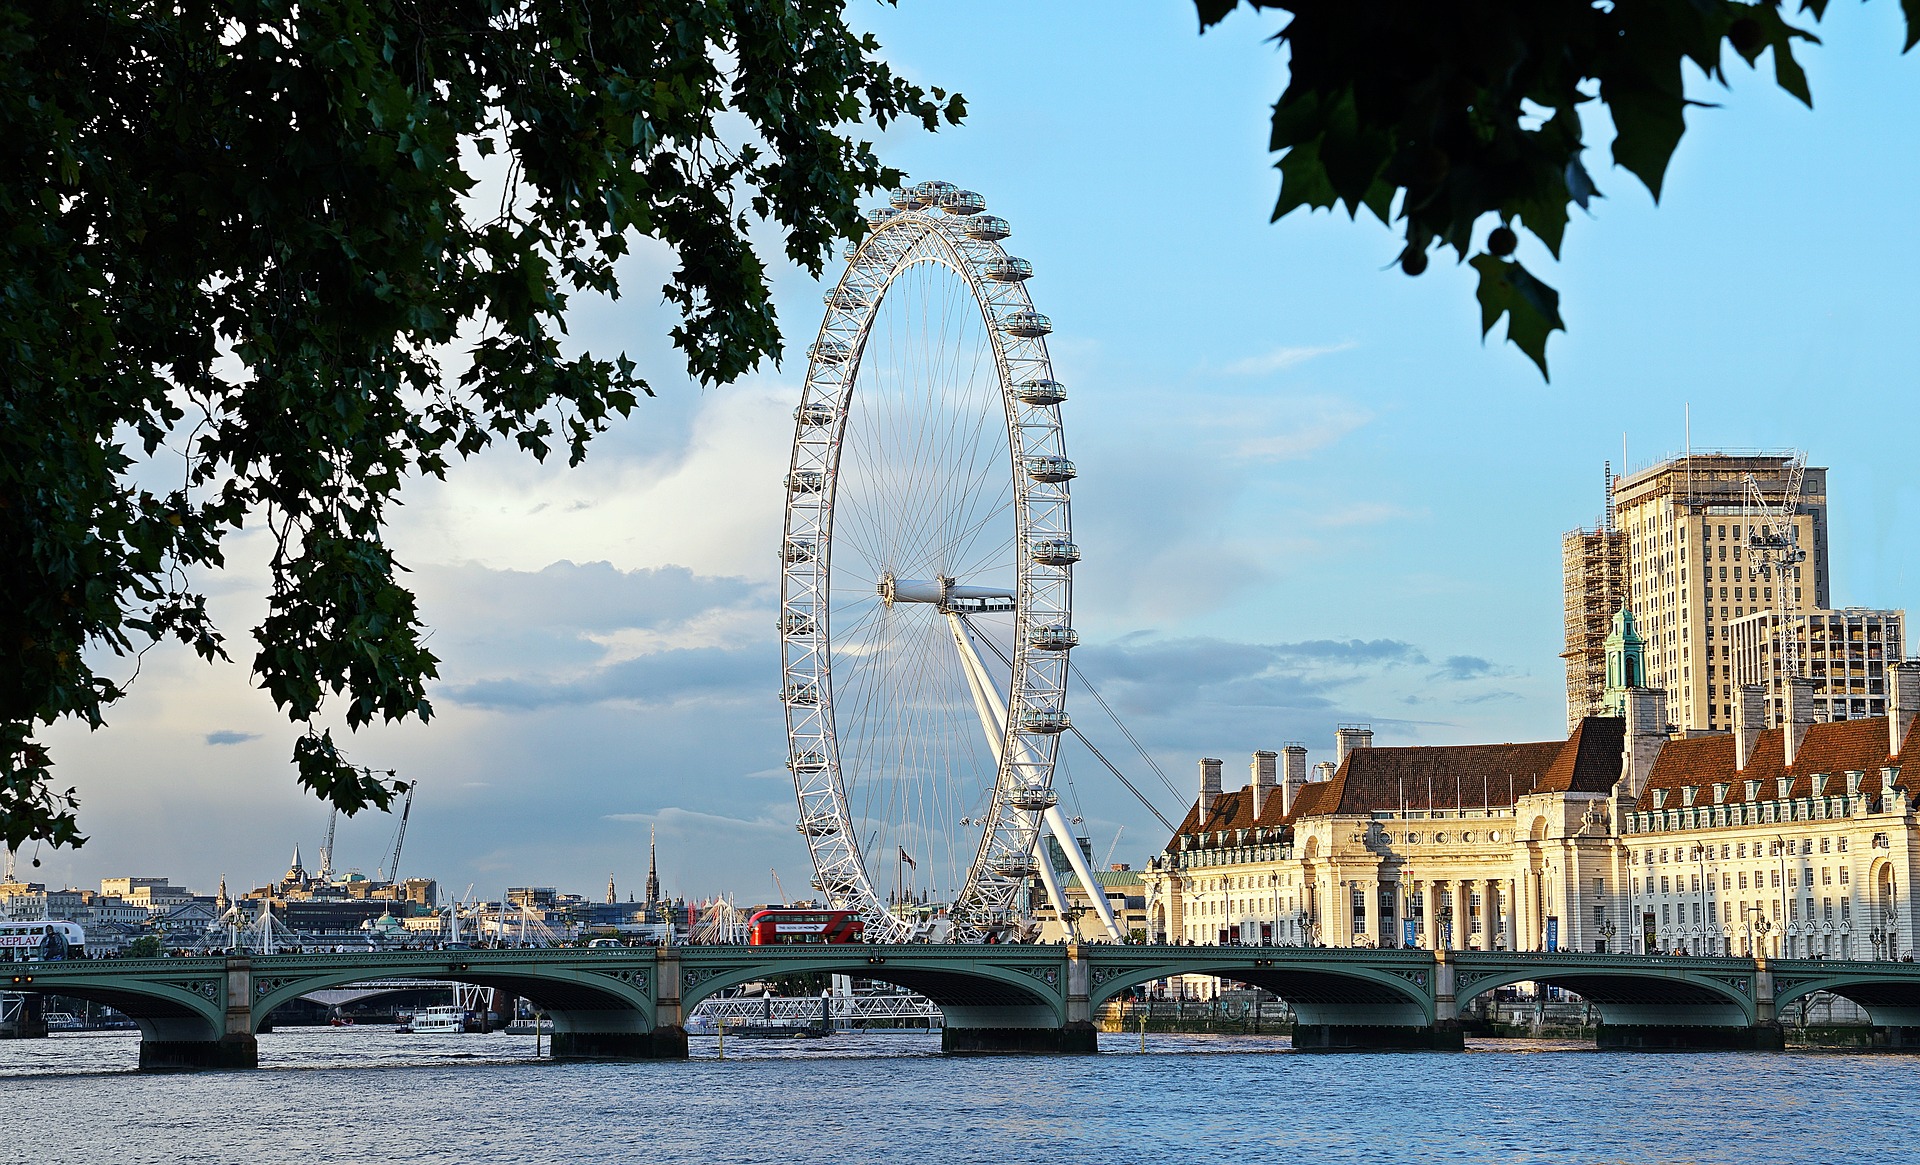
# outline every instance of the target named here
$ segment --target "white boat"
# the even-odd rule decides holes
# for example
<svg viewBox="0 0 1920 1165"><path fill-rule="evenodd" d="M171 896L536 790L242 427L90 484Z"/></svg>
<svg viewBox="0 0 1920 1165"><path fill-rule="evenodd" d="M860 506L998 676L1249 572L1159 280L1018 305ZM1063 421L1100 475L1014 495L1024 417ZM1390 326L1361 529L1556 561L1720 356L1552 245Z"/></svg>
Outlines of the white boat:
<svg viewBox="0 0 1920 1165"><path fill-rule="evenodd" d="M71 1013L59 1011L50 1011L45 1014L46 1027L49 1032L58 1031L82 1031L87 1030L87 1025L81 1018Z"/></svg>
<svg viewBox="0 0 1920 1165"><path fill-rule="evenodd" d="M459 1034L466 1030L466 1014L463 1008L453 1005L441 1005L428 1008L416 1015L411 1022L411 1030L418 1034Z"/></svg>

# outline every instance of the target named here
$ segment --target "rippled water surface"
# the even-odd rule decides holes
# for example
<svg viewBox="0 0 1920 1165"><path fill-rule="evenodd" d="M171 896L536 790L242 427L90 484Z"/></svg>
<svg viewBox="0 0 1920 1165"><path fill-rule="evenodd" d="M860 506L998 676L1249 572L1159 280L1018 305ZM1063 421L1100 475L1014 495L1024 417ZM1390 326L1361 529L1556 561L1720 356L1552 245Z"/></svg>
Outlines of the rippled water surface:
<svg viewBox="0 0 1920 1165"><path fill-rule="evenodd" d="M799 1046L729 1041L723 1062L711 1037L695 1039L691 1061L638 1064L536 1063L530 1035L419 1036L369 1029L284 1029L260 1037L261 1071L148 1076L134 1073L138 1037L114 1032L0 1042L0 1161L276 1163L391 1162L529 1163L990 1162L1100 1163L1321 1162L1920 1162L1914 1089L1920 1058L1894 1054L1622 1054L1551 1042L1486 1041L1461 1054L1294 1054L1282 1038L1157 1036L1104 1036L1099 1057L943 1058L927 1033L847 1034Z"/></svg>

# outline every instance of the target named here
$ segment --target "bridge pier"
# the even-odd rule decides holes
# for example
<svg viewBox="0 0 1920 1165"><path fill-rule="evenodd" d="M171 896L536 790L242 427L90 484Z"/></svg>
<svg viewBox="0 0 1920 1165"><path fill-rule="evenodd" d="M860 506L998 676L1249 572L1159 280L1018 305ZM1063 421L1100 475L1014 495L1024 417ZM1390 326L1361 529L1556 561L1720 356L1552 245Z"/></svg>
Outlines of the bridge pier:
<svg viewBox="0 0 1920 1165"><path fill-rule="evenodd" d="M640 1060L687 1059L689 1052L687 1034L683 1028L677 1026L645 1032L557 1031L552 1032L552 1057L557 1060Z"/></svg>
<svg viewBox="0 0 1920 1165"><path fill-rule="evenodd" d="M637 1030L632 1014L609 1015L600 1031L588 1028L593 1013L579 1012L556 1016L556 1028L552 1036L552 1057L557 1060L640 1060L687 1059L689 1051L682 1001L682 968L678 948L662 946L655 955L655 978L656 988L654 1024L650 1030Z"/></svg>
<svg viewBox="0 0 1920 1165"><path fill-rule="evenodd" d="M258 1047L252 1024L253 985L251 959L244 955L226 957L224 966L225 1002L221 1032L215 1039L193 1038L193 1023L161 1020L143 1022L138 1067L142 1071L227 1070L250 1069L258 1066Z"/></svg>

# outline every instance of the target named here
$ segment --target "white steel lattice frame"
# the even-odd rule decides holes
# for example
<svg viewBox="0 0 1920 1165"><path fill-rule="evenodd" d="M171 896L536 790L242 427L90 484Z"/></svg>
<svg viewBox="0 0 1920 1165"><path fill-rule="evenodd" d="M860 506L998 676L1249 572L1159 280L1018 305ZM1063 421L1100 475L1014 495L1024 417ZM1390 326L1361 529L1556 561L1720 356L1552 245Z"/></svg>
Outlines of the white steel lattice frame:
<svg viewBox="0 0 1920 1165"><path fill-rule="evenodd" d="M908 268L927 263L942 265L966 283L985 319L1005 413L1017 555L1011 686L1000 764L978 846L952 910L953 940L974 941L1022 922L1041 813L1012 803L1019 790L1050 791L1066 692L1068 652L1030 648L1028 627L1071 626L1071 563L1047 564L1033 558L1035 544L1072 544L1068 484L1034 480L1021 470L1030 457L1065 457L1059 404L1028 404L1015 393L1018 385L1053 379L1044 335L1016 335L1008 330L1008 317L1034 309L1023 281L988 279L986 265L1009 256L995 240L969 236L970 218L912 201L900 212L886 216L850 254L847 270L826 299L827 310L811 355L790 458L782 556L783 693L801 830L811 851L818 887L835 907L860 911L870 942L905 941L912 926L892 913L865 865L842 773L833 702L830 595L833 518L840 459L864 346L886 291Z"/></svg>

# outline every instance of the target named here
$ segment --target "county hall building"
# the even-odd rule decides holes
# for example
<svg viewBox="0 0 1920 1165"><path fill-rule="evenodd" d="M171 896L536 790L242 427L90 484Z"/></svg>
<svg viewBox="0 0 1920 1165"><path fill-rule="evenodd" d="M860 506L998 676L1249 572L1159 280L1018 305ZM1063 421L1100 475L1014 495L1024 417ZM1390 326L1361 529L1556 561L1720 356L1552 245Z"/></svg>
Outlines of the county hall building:
<svg viewBox="0 0 1920 1165"><path fill-rule="evenodd" d="M1797 680L1775 713L1760 684L1739 691L1732 732L1670 731L1667 693L1642 686L1646 675L1630 613L1621 612L1609 642L1607 714L1583 716L1566 739L1533 743L1376 748L1364 725L1337 728L1335 757L1309 778L1305 746L1253 754L1248 783L1234 792L1222 787L1222 761L1201 760L1198 798L1145 874L1149 939L1172 942L1490 949L1558 949L1849 958L1905 957L1914 945L1918 837L1913 804L1920 782L1920 662L1887 665L1886 715L1816 724L1813 687Z"/></svg>

